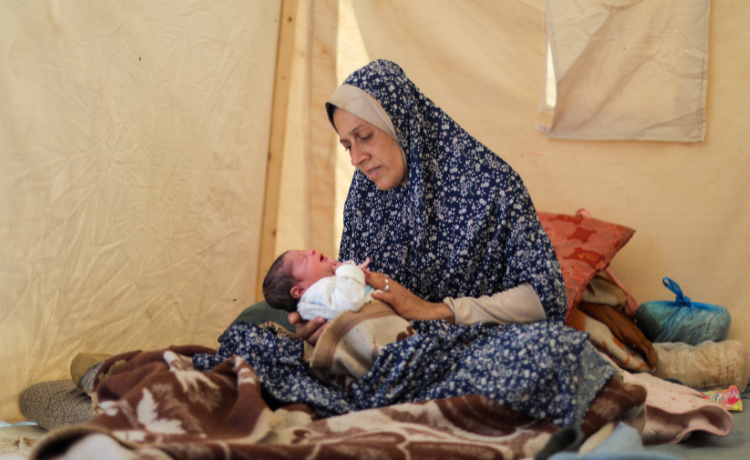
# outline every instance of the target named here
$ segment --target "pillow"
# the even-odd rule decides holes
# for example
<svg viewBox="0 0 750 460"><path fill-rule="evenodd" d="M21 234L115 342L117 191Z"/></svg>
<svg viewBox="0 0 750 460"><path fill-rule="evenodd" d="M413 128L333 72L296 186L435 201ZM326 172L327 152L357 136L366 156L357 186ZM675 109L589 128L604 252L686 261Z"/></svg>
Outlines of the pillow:
<svg viewBox="0 0 750 460"><path fill-rule="evenodd" d="M285 328L291 331L295 331L295 327L287 320L288 312L275 309L269 306L265 300L264 300L245 309L218 338L218 342L222 343L228 329L240 321L244 321L248 323L258 325L270 321L276 322Z"/></svg>
<svg viewBox="0 0 750 460"><path fill-rule="evenodd" d="M570 317L573 310L579 303L586 287L596 273L608 267L611 260L618 251L628 242L634 233L634 229L583 216L581 212L575 216L539 212L539 219L552 243L560 264L565 284L568 303L568 313L566 317L566 322Z"/></svg>

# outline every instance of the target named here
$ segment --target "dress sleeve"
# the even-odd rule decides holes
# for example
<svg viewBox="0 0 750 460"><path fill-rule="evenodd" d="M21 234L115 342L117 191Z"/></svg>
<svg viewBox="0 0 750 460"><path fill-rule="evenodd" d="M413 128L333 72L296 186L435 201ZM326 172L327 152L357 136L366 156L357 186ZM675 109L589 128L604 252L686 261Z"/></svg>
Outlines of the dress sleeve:
<svg viewBox="0 0 750 460"><path fill-rule="evenodd" d="M336 271L336 287L331 295L330 302L331 307L338 312L349 311L358 311L367 300L365 276L363 271L357 266L346 264L341 264Z"/></svg>
<svg viewBox="0 0 750 460"><path fill-rule="evenodd" d="M538 295L530 284L525 284L488 296L482 296L478 298L466 297L456 299L448 297L442 301L453 311L455 317L455 323L467 325L482 322L486 322L502 324L527 324L546 320L547 316Z"/></svg>
<svg viewBox="0 0 750 460"><path fill-rule="evenodd" d="M505 248L506 271L503 278L503 292L527 283L533 287L542 305L548 321L563 322L567 311L567 301L563 277L555 251L541 223L528 193L525 189L515 197L509 212L506 216L508 230Z"/></svg>

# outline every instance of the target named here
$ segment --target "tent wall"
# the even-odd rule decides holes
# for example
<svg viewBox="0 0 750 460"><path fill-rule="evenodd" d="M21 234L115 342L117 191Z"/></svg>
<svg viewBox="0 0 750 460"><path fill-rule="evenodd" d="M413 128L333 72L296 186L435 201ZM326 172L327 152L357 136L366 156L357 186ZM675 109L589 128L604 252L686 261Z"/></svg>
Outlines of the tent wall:
<svg viewBox="0 0 750 460"><path fill-rule="evenodd" d="M380 0L339 0L335 10L339 21L335 41L330 31L313 28L311 38L337 47L337 76L339 84L351 70L379 57L396 61L420 88L469 132L512 165L521 174L539 210L572 214L584 206L597 218L635 228L635 238L615 257L611 268L639 301L675 298L660 282L665 275L676 280L693 300L725 305L734 317L730 337L750 344L750 336L742 332L750 327L750 283L746 282L750 261L750 182L745 177L750 169L745 137L748 116L743 106L750 97L747 77L750 72L750 30L745 26L750 20L750 4L741 0L713 2L710 20L707 110L708 126L705 141L698 143L552 141L534 125L550 123L548 116L538 113L544 76L544 25L541 0L518 0L499 2L469 2L461 0ZM340 149L329 154L337 158L335 216L339 217L352 170ZM329 219L332 212L318 213L311 209L310 221ZM342 226L338 221L332 237L336 242ZM314 85L316 68L326 64L311 62Z"/></svg>
<svg viewBox="0 0 750 460"><path fill-rule="evenodd" d="M231 0L216 2L87 1L0 2L0 235L0 421L18 417L16 395L30 383L67 377L70 361L77 351L111 353L189 343L213 345L221 330L254 299L280 6L280 0Z"/></svg>

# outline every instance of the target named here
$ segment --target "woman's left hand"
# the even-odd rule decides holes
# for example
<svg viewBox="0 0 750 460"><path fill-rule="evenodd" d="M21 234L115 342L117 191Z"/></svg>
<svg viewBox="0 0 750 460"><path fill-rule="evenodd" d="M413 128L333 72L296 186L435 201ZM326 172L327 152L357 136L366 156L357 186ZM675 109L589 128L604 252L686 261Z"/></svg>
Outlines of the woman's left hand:
<svg viewBox="0 0 750 460"><path fill-rule="evenodd" d="M428 302L420 298L394 280L383 274L374 272L364 269L366 279L366 283L381 291L372 293L372 299L380 300L390 305L399 315L408 320L436 320L441 319L453 323L455 318L453 312L446 304L441 302L437 303Z"/></svg>

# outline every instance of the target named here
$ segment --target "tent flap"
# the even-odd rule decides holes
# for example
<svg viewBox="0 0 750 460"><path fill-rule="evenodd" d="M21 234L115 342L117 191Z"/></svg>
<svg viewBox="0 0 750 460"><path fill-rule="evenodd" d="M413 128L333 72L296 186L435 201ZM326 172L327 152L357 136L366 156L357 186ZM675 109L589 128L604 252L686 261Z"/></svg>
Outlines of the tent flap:
<svg viewBox="0 0 750 460"><path fill-rule="evenodd" d="M648 140L694 142L703 140L706 130L706 116L705 112L707 81L709 0L675 0L652 2L637 0L587 0L561 1L545 0L549 41L557 86L557 95L552 126L548 134L550 138L593 140Z"/></svg>

